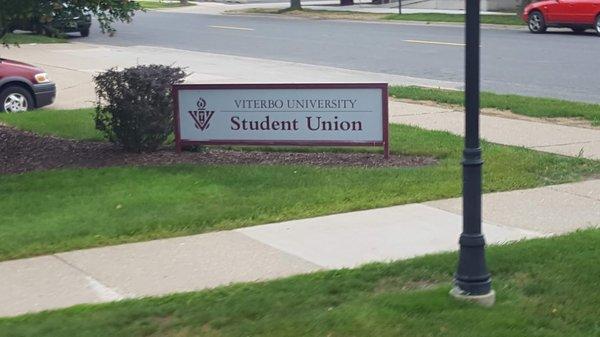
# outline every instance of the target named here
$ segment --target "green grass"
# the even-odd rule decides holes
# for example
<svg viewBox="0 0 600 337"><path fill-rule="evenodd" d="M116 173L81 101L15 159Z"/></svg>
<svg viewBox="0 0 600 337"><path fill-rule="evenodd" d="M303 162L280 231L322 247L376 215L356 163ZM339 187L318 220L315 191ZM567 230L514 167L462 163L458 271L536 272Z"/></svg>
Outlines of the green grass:
<svg viewBox="0 0 600 337"><path fill-rule="evenodd" d="M394 14L383 17L384 19L389 20L416 21L435 22L462 23L465 21L465 15L459 14L429 13L412 13L408 14ZM524 24L523 20L516 15L481 15L481 23L484 24L511 25L519 26Z"/></svg>
<svg viewBox="0 0 600 337"><path fill-rule="evenodd" d="M301 166L215 166L181 165L143 168L121 167L98 169L73 169L0 176L0 260L16 258L96 246L191 234L356 210L459 196L461 189L460 157L463 144L462 138L447 133L427 131L407 126L391 125L391 149L394 154L425 155L439 157L439 164L418 168L324 168ZM484 187L486 192L517 189L580 180L584 175L600 173L600 163L578 158L571 158L484 143L485 166Z"/></svg>
<svg viewBox="0 0 600 337"><path fill-rule="evenodd" d="M0 39L0 44L27 44L36 43L40 44L57 43L63 43L67 42L67 38L57 37L48 37L43 35L39 35L24 33L18 33L20 34L12 33L10 33L1 38Z"/></svg>
<svg viewBox="0 0 600 337"><path fill-rule="evenodd" d="M390 20L413 21L431 22L454 23L463 23L465 19L465 15L459 14L426 13L392 14L368 13L352 11L342 11L320 10L310 9L306 8L298 10L293 10L289 8L282 9L272 8L250 8L239 11L232 11L232 13L269 14L275 14L322 19L340 19L363 20ZM516 25L514 26L524 25L524 22L516 15L481 15L481 21L483 24Z"/></svg>
<svg viewBox="0 0 600 337"><path fill-rule="evenodd" d="M182 4L179 2L175 2L155 1L157 0L153 1L149 0L151 1L138 1L142 8L145 9L156 9L173 8L190 6L194 6L196 4L194 3Z"/></svg>
<svg viewBox="0 0 600 337"><path fill-rule="evenodd" d="M95 129L93 117L94 109L80 109L76 110L35 110L22 113L10 114L4 113L0 114L0 122L24 130L43 135L50 135L68 139L89 140L102 140L104 139L101 133Z"/></svg>
<svg viewBox="0 0 600 337"><path fill-rule="evenodd" d="M487 92L481 93L481 108L491 108L503 110L509 110L517 114L533 117L541 117L554 118L558 117L575 118L582 118L588 120L595 126L600 126L600 104L594 104L577 102L546 98L531 97L515 95L496 94ZM421 101L431 101L445 104L460 105L464 105L464 92L460 91L424 88L413 86L402 87L394 86L390 88L390 96L401 99L409 99Z"/></svg>
<svg viewBox="0 0 600 337"><path fill-rule="evenodd" d="M306 336L355 337L426 337L433 336L456 337L505 337L526 336L549 337L600 337L600 325L598 317L600 266L597 262L600 254L600 230L588 230L561 237L528 241L509 245L490 247L487 254L498 302L491 309L453 300L448 294L457 257L455 253L440 254L387 264L375 264L356 269L316 273L263 283L240 284L207 291L97 305L79 306L63 310L0 320L0 336L24 337L163 336L167 337L210 336L265 336L281 337Z"/></svg>

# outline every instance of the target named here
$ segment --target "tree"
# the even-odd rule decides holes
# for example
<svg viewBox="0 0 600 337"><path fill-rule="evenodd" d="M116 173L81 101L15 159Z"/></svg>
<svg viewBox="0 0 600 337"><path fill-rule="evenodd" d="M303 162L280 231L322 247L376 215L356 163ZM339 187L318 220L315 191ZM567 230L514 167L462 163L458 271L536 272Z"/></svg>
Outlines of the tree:
<svg viewBox="0 0 600 337"><path fill-rule="evenodd" d="M290 9L293 10L300 10L301 8L301 0L290 0Z"/></svg>
<svg viewBox="0 0 600 337"><path fill-rule="evenodd" d="M21 22L28 20L38 20L42 23L50 23L53 17L57 16L63 11L89 11L97 18L102 32L114 33L112 24L116 22L130 22L136 10L142 9L137 1L123 0L0 0L0 39Z"/></svg>

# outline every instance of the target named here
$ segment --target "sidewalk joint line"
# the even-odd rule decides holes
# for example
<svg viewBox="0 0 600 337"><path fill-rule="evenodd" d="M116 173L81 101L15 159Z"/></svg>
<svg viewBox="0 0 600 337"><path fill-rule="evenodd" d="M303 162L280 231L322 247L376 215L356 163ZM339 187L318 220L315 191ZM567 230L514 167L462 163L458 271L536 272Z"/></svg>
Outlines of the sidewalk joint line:
<svg viewBox="0 0 600 337"><path fill-rule="evenodd" d="M579 194L572 192L564 190L556 189L562 185L555 185L553 186L549 186L550 190L552 190L556 192L568 194L573 196L580 197L594 201L600 203L600 199L598 199L588 196L581 194Z"/></svg>
<svg viewBox="0 0 600 337"><path fill-rule="evenodd" d="M582 144L589 144L597 141L595 140L592 140L588 141L584 141L568 143L553 144L545 145L539 145L533 146L530 148L542 148L558 146L564 146Z"/></svg>
<svg viewBox="0 0 600 337"><path fill-rule="evenodd" d="M131 296L125 296L114 289L106 285L94 277L83 269L77 266L65 259L61 257L56 254L52 254L51 256L70 267L83 274L88 282L88 286L100 299L110 301L121 300L125 298Z"/></svg>

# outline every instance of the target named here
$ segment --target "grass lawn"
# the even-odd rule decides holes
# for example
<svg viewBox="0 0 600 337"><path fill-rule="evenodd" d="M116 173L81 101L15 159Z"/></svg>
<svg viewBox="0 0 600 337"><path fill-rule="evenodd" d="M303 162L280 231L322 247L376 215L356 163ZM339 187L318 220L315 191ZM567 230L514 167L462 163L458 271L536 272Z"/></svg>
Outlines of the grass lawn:
<svg viewBox="0 0 600 337"><path fill-rule="evenodd" d="M465 15L459 14L429 13L413 13L409 14L393 14L387 16L383 19L390 20L417 21L434 22L464 23L465 19ZM512 25L520 26L524 24L523 20L516 15L489 15L481 15L481 24Z"/></svg>
<svg viewBox="0 0 600 337"><path fill-rule="evenodd" d="M48 37L43 35L39 35L24 33L18 33L20 34L12 33L10 33L1 38L0 39L0 44L27 44L36 43L40 44L55 43L63 43L67 42L67 38L57 37Z"/></svg>
<svg viewBox="0 0 600 337"><path fill-rule="evenodd" d="M352 11L338 11L307 9L297 10L266 8L251 8L246 10L236 11L232 11L232 13L272 14L274 14L320 19L338 19L361 20L392 20L413 21L432 22L461 23L465 21L465 16L461 14L422 13L400 14L389 14L367 13ZM484 24L515 25L524 25L523 21L516 15L481 15L481 22Z"/></svg>
<svg viewBox="0 0 600 337"><path fill-rule="evenodd" d="M0 336L22 337L99 336L270 336L393 337L443 336L448 337L504 337L527 336L550 337L587 337L600 336L598 315L600 266L597 262L600 251L600 230L587 230L560 237L541 239L488 248L488 263L494 278L493 285L497 293L497 304L489 309L453 300L448 293L457 258L455 253L440 254L387 264L372 264L357 269L316 273L263 283L233 285L207 291L97 305L79 306L63 310L0 320Z"/></svg>
<svg viewBox="0 0 600 337"><path fill-rule="evenodd" d="M194 3L182 4L178 1L174 2L170 1L152 0L148 0L144 1L138 1L143 9L154 9L173 8L189 6L193 6L196 4Z"/></svg>
<svg viewBox="0 0 600 337"><path fill-rule="evenodd" d="M427 155L439 157L439 164L418 168L324 168L301 166L207 166L183 165L145 168L119 167L100 169L73 169L0 176L0 260L16 258L89 247L198 233L341 212L459 196L461 189L460 159L463 143L461 137L442 132L426 131L409 126L391 125L391 149L394 154ZM484 183L486 191L510 190L578 180L587 175L600 173L600 163L578 158L569 158L522 149L484 143L484 154L486 161Z"/></svg>
<svg viewBox="0 0 600 337"><path fill-rule="evenodd" d="M43 135L51 135L69 139L90 140L94 140L98 141L104 139L101 133L95 129L93 117L94 109L78 109L76 110L37 110L20 113L11 114L3 113L0 114L0 123L10 125L20 129L37 133Z"/></svg>
<svg viewBox="0 0 600 337"><path fill-rule="evenodd" d="M509 110L517 114L533 117L543 117L554 118L558 117L577 118L582 118L588 120L595 126L600 126L600 104L594 104L577 102L546 98L531 97L515 95L507 95L484 92L481 95L481 108L492 108L502 110ZM464 92L460 91L424 88L413 86L402 87L393 85L390 89L390 96L401 99L410 99L420 101L431 101L445 104L460 105L464 105Z"/></svg>

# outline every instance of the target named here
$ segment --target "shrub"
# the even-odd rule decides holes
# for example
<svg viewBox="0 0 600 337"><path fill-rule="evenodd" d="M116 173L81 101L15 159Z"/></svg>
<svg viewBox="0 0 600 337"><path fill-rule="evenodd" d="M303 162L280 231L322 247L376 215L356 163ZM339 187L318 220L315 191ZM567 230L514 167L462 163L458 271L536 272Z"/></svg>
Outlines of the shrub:
<svg viewBox="0 0 600 337"><path fill-rule="evenodd" d="M171 85L182 82L186 75L182 68L159 65L141 65L120 71L114 68L94 77L98 99L95 116L96 128L102 132L112 142L122 146L125 150L133 152L152 151L157 149L167 138L173 130L173 115L171 91Z"/></svg>

